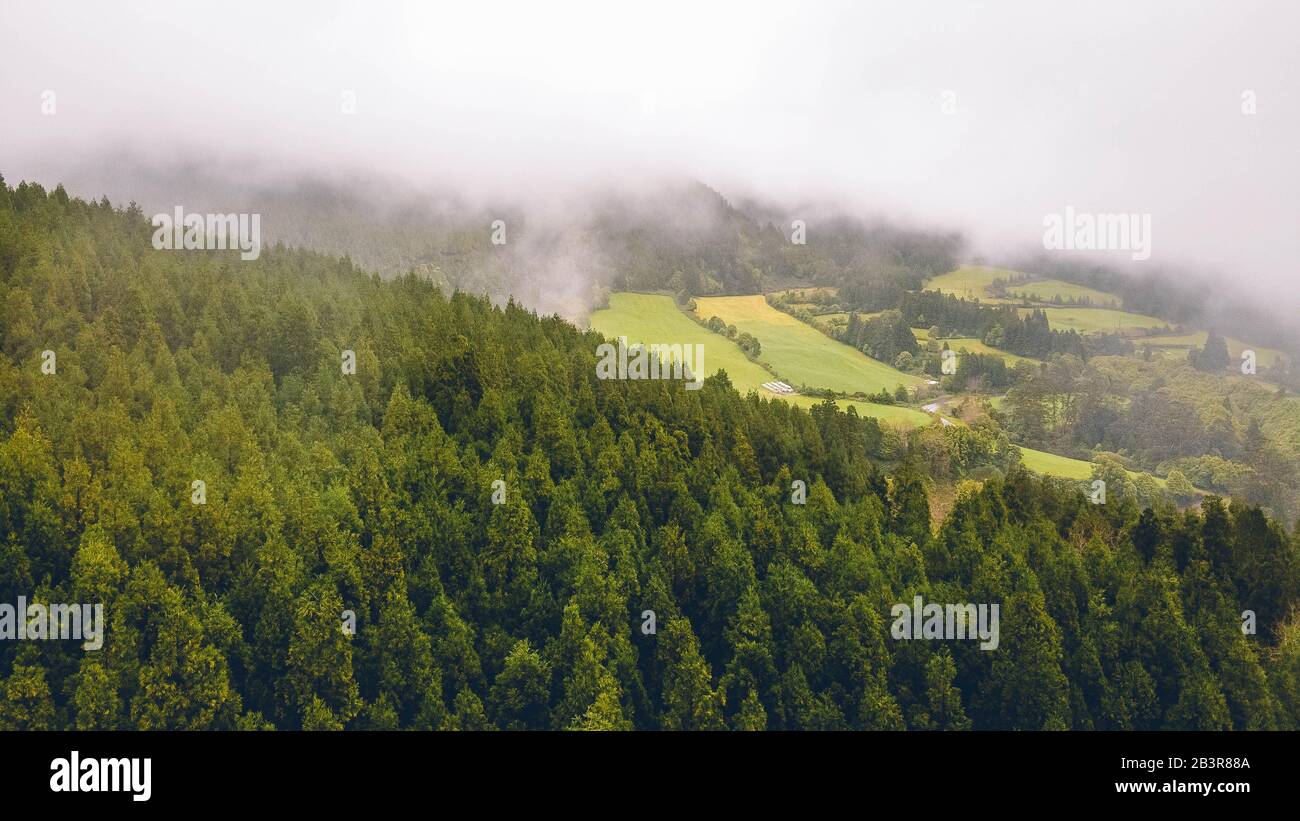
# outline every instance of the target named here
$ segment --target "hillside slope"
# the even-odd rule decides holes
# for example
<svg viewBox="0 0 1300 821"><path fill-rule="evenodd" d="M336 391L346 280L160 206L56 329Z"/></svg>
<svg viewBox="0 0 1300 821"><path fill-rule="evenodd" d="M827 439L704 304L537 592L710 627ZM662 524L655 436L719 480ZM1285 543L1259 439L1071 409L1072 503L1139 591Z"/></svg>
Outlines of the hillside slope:
<svg viewBox="0 0 1300 821"><path fill-rule="evenodd" d="M926 428L926 447L886 478L877 469L883 438L877 423L819 405L811 413L739 394L716 376L695 392L669 382L596 379L597 333L480 297L446 294L414 276L385 282L337 258L271 248L249 263L230 252L155 252L145 215L24 185L0 189L0 601L103 602L109 625L100 652L70 641L0 641L0 729L344 728L679 729L1251 729L1300 727L1300 625L1292 609L1299 593L1296 537L1250 508L1207 501L1203 513L1141 512L1130 504L1089 505L1076 491L1019 472L961 487L947 521L931 530L922 464L975 464L978 441L970 430ZM927 601L997 603L1001 614L996 646L893 639L891 609L920 595ZM1240 612L1257 611L1260 634L1242 635ZM807 483L804 504L791 499L794 481Z"/></svg>

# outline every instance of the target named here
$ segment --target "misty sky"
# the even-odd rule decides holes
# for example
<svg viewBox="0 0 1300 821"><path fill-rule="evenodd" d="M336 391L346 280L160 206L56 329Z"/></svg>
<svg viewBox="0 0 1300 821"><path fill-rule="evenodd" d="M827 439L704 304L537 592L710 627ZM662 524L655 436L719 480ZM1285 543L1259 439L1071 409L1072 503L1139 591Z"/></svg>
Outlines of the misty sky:
<svg viewBox="0 0 1300 821"><path fill-rule="evenodd" d="M66 181L74 194L131 198L130 183L113 176L112 158L126 151L149 163L192 162L235 181L297 171L377 173L417 184L451 184L471 194L541 199L588 185L636 186L662 177L693 176L727 194L768 196L788 205L830 201L899 221L963 229L982 250L1041 245L1044 215L1072 206L1082 212L1151 214L1153 264L1218 271L1239 296L1289 309L1299 306L1300 202L1300 4L1293 2L1058 2L936 3L694 2L605 3L383 3L5 3L0 9L0 172L9 180ZM1256 114L1241 112L1246 90L1254 92ZM355 114L343 113L344 91L355 94ZM41 111L46 91L54 91L55 114Z"/></svg>

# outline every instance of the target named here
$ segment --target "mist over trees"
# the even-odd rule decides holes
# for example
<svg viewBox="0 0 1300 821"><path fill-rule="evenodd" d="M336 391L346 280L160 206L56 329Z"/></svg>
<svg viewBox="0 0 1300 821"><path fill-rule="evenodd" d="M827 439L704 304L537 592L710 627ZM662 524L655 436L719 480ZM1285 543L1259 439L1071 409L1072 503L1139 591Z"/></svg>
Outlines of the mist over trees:
<svg viewBox="0 0 1300 821"><path fill-rule="evenodd" d="M1139 506L1130 494L1094 506L1071 484L1032 477L996 428L925 428L907 437L825 402L808 412L733 390L723 373L691 392L669 382L597 380L593 364L599 335L511 303L442 290L429 276L383 278L345 258L275 246L250 263L229 252L154 252L145 213L26 184L0 190L0 600L104 601L110 622L103 652L86 654L70 642L0 642L0 729L234 728L337 729L1300 729L1300 564L1296 532L1241 501L1206 500L1198 510ZM890 607L918 595L934 601L999 603L1003 629L996 652L969 642L898 641L890 635ZM934 474L965 482L940 523L932 521ZM908 257L904 277L940 263ZM1258 615L1258 633L1242 632L1245 609ZM804 504L791 499L795 480L807 484ZM57 355L55 372L41 371L45 350ZM193 481L205 482L204 503L194 503ZM339 367L345 352L354 352L355 373ZM341 628L347 611L356 617L355 636Z"/></svg>
<svg viewBox="0 0 1300 821"><path fill-rule="evenodd" d="M1286 318L1261 307L1259 293L1241 283L1198 270L1182 269L1165 264L1123 269L1113 264L1037 252L1009 255L1007 267L1065 280L1119 295L1125 310L1154 315L1189 326L1249 329L1257 342L1300 351L1300 329Z"/></svg>

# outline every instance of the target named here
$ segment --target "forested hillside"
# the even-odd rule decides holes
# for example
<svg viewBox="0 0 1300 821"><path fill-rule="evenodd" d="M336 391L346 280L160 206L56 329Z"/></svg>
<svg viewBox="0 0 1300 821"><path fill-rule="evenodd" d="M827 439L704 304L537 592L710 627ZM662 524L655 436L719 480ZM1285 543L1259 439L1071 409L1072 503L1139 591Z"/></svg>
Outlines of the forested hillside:
<svg viewBox="0 0 1300 821"><path fill-rule="evenodd" d="M504 298L511 295L528 305L574 318L584 316L609 290L667 291L682 295L753 294L785 284L804 282L883 290L895 296L956 265L961 236L864 222L816 207L789 213L749 201L733 203L703 183L689 182L646 186L644 191L590 191L547 203L469 202L446 190L418 191L391 179L368 179L337 183L315 178L244 187L189 167L163 170L128 162L122 176L139 186L128 193L150 208L169 210L181 190L192 210L246 211L275 215L264 223L267 240L352 258L357 264L386 278L412 271L445 287ZM794 220L804 223L803 244L792 243ZM490 227L499 219L504 226L496 245Z"/></svg>
<svg viewBox="0 0 1300 821"><path fill-rule="evenodd" d="M1074 488L1012 468L1004 478L962 482L949 517L932 529L927 494L936 447L971 468L966 434L937 432L884 472L878 423L821 404L809 412L734 391L722 374L689 392L679 382L597 380L598 333L409 276L386 281L335 257L275 247L244 263L236 252L154 251L146 215L31 185L0 186L0 601L104 602L109 628L100 652L71 641L0 641L0 729L64 728L1041 729L1300 729L1300 536L1251 507L1210 498L1197 510L1140 510L1124 496L1095 506ZM891 607L921 594L928 601L1000 604L1000 645L891 638ZM806 505L791 498L795 481L807 483ZM1242 631L1244 610L1257 615L1257 632ZM355 374L340 367L345 351L355 351Z"/></svg>

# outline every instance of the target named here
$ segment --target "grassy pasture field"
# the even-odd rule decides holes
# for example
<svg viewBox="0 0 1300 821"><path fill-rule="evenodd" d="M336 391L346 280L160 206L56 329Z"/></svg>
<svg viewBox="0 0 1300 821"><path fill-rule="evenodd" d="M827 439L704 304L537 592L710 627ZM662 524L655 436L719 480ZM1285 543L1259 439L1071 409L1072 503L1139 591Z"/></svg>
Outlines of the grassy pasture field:
<svg viewBox="0 0 1300 821"><path fill-rule="evenodd" d="M892 391L898 385L910 386L922 384L925 380L897 370L827 336L811 326L771 307L762 296L738 296L734 297L704 297L696 299L696 316L706 320L715 315L740 331L749 333L759 340L761 347L760 359L773 367L786 381L795 386L802 385L852 394L857 392L874 393L884 389Z"/></svg>
<svg viewBox="0 0 1300 821"><path fill-rule="evenodd" d="M1073 329L1081 333L1108 333L1162 328L1173 323L1156 317L1113 309L1078 307L1046 307L1038 309L1028 308L1020 308L1021 316L1029 315L1033 310L1042 310L1047 317L1051 328L1055 330L1064 330Z"/></svg>
<svg viewBox="0 0 1300 821"><path fill-rule="evenodd" d="M1150 345L1159 351L1171 354L1180 358L1185 358L1188 350L1194 347L1198 349L1203 348L1208 335L1205 331L1190 333L1145 337L1133 340L1140 351L1143 345ZM1242 352L1247 349L1255 350L1258 364L1271 368L1280 352L1278 350L1261 346L1256 346L1235 338L1225 337L1231 358L1239 363Z"/></svg>
<svg viewBox="0 0 1300 821"><path fill-rule="evenodd" d="M876 318L887 312L883 311L865 312L858 312L859 319L863 322ZM845 323L848 321L849 313L845 312L844 313L828 314L822 316L824 317L842 317Z"/></svg>
<svg viewBox="0 0 1300 821"><path fill-rule="evenodd" d="M1089 299L1096 307L1120 307L1122 301L1112 294L1084 286L1060 280L1048 279L1008 287L1008 292L1015 296L1039 302L1066 301L1073 299Z"/></svg>
<svg viewBox="0 0 1300 821"><path fill-rule="evenodd" d="M1075 480L1087 480L1091 478L1093 463L1086 461L1019 446L1022 458L1022 464L1028 469L1038 473ZM1162 487L1166 486L1166 479L1152 475L1158 485ZM1134 471L1125 471L1132 480L1144 474Z"/></svg>
<svg viewBox="0 0 1300 821"><path fill-rule="evenodd" d="M1028 448L1021 446L1020 450L1022 458L1022 462L1027 469L1038 473L1076 480L1086 480L1092 477L1092 463L1059 455Z"/></svg>
<svg viewBox="0 0 1300 821"><path fill-rule="evenodd" d="M840 331L846 327L850 316L850 312L832 312L816 315L814 319L818 326ZM885 311L863 312L858 313L860 321L865 322L881 315Z"/></svg>
<svg viewBox="0 0 1300 821"><path fill-rule="evenodd" d="M1009 299L991 297L986 288L994 279L1008 279L1022 274L1010 270L977 266L965 266L926 281L926 289L993 304L1022 304L1023 298L1046 300L1058 295L1065 298L1086 296L1098 304L1118 305L1121 301L1112 294L1059 280L1049 279L1009 286L1010 292L1021 296ZM1155 317L1104 307L1062 307L1047 306L1040 308L1045 312L1052 328L1058 330L1074 329L1080 333L1130 331L1162 328L1171 323ZM1035 309L1020 308L1022 316Z"/></svg>
<svg viewBox="0 0 1300 821"><path fill-rule="evenodd" d="M1040 360L1010 353L987 345L977 338L950 338L940 342L946 341L951 349L959 352L963 351L974 354L988 354L1001 356L1010 367L1020 362L1027 362L1033 364L1039 364Z"/></svg>
<svg viewBox="0 0 1300 821"><path fill-rule="evenodd" d="M995 279L1010 279L1019 273L1004 269L976 266L963 266L958 269L927 280L924 286L926 290L937 291L970 300L977 299L983 302L998 304L1014 304L1020 300L994 298L987 293L986 288Z"/></svg>
<svg viewBox="0 0 1300 821"><path fill-rule="evenodd" d="M972 337L940 339L941 348L943 342L947 342L951 350L976 354L988 354L1001 356L1009 367L1013 367L1020 362L1027 362L1033 364L1039 364L1040 360L1007 352L987 345L980 340ZM923 345L928 341L928 330L913 328L913 332L919 343Z"/></svg>
<svg viewBox="0 0 1300 821"><path fill-rule="evenodd" d="M724 369L732 383L741 394L756 391L767 398L779 398L806 410L823 400L805 395L777 397L761 388L762 384L776 378L765 369L747 358L734 342L702 327L684 314L668 296L636 293L615 293L610 296L610 307L594 312L590 318L590 327L609 338L627 337L629 343L704 344L706 377ZM931 423L928 414L910 408L850 400L836 400L841 410L853 406L860 416L869 416L908 428Z"/></svg>
<svg viewBox="0 0 1300 821"><path fill-rule="evenodd" d="M843 331L847 326L849 314L844 312L835 312L815 316L814 321L818 328L827 333L838 333Z"/></svg>
<svg viewBox="0 0 1300 821"><path fill-rule="evenodd" d="M908 429L925 426L934 421L930 415L909 407L885 405L854 400L835 400L839 409L846 410L850 406L855 408L859 416L876 418L883 421L893 423ZM822 400L800 395L792 398L797 406L807 409Z"/></svg>
<svg viewBox="0 0 1300 821"><path fill-rule="evenodd" d="M591 328L612 339L625 335L630 343L704 344L706 376L725 369L733 385L743 394L753 391L807 410L823 400L803 395L776 397L760 387L774 378L766 369L748 359L733 341L706 329L686 316L669 296L633 293L615 293L610 296L610 307L594 312L590 318ZM759 338L766 355L768 342L761 333L785 326L753 304L754 299L775 316L789 321L796 330L778 333L774 337L788 345L805 343L812 351L803 357L779 355L779 361L797 366L808 358L826 360L816 373L838 366L849 372L838 377L838 381L862 378L858 375L880 367L891 388L905 378L909 383L924 381L887 367L827 337L814 329L767 306L761 297L697 298L697 304L707 303L701 314L716 315ZM913 408L850 400L837 400L837 406L846 410L852 406L860 416L877 418L884 423L908 429L933 423L932 416ZM1092 463L1022 447L1024 466L1039 473L1081 480L1091 478ZM773 363L781 379L788 382L796 378ZM813 387L832 387L822 383L812 382ZM739 301L732 304L718 304L719 300Z"/></svg>
<svg viewBox="0 0 1300 821"><path fill-rule="evenodd" d="M1008 286L1009 297L999 298L989 292L988 287L995 279L1009 280L1025 274L1011 270L978 266L965 266L930 279L924 284L926 289L966 298L1001 304L1017 304L1026 299L1039 302L1088 298L1098 307L1119 307L1122 301L1114 294L1056 279L1043 279Z"/></svg>
<svg viewBox="0 0 1300 821"><path fill-rule="evenodd" d="M706 377L724 369L740 391L757 390L765 382L771 381L775 378L762 367L748 359L734 342L695 323L680 310L669 296L634 293L615 293L610 296L610 307L593 313L590 318L591 327L612 340L625 335L630 343L703 344Z"/></svg>

